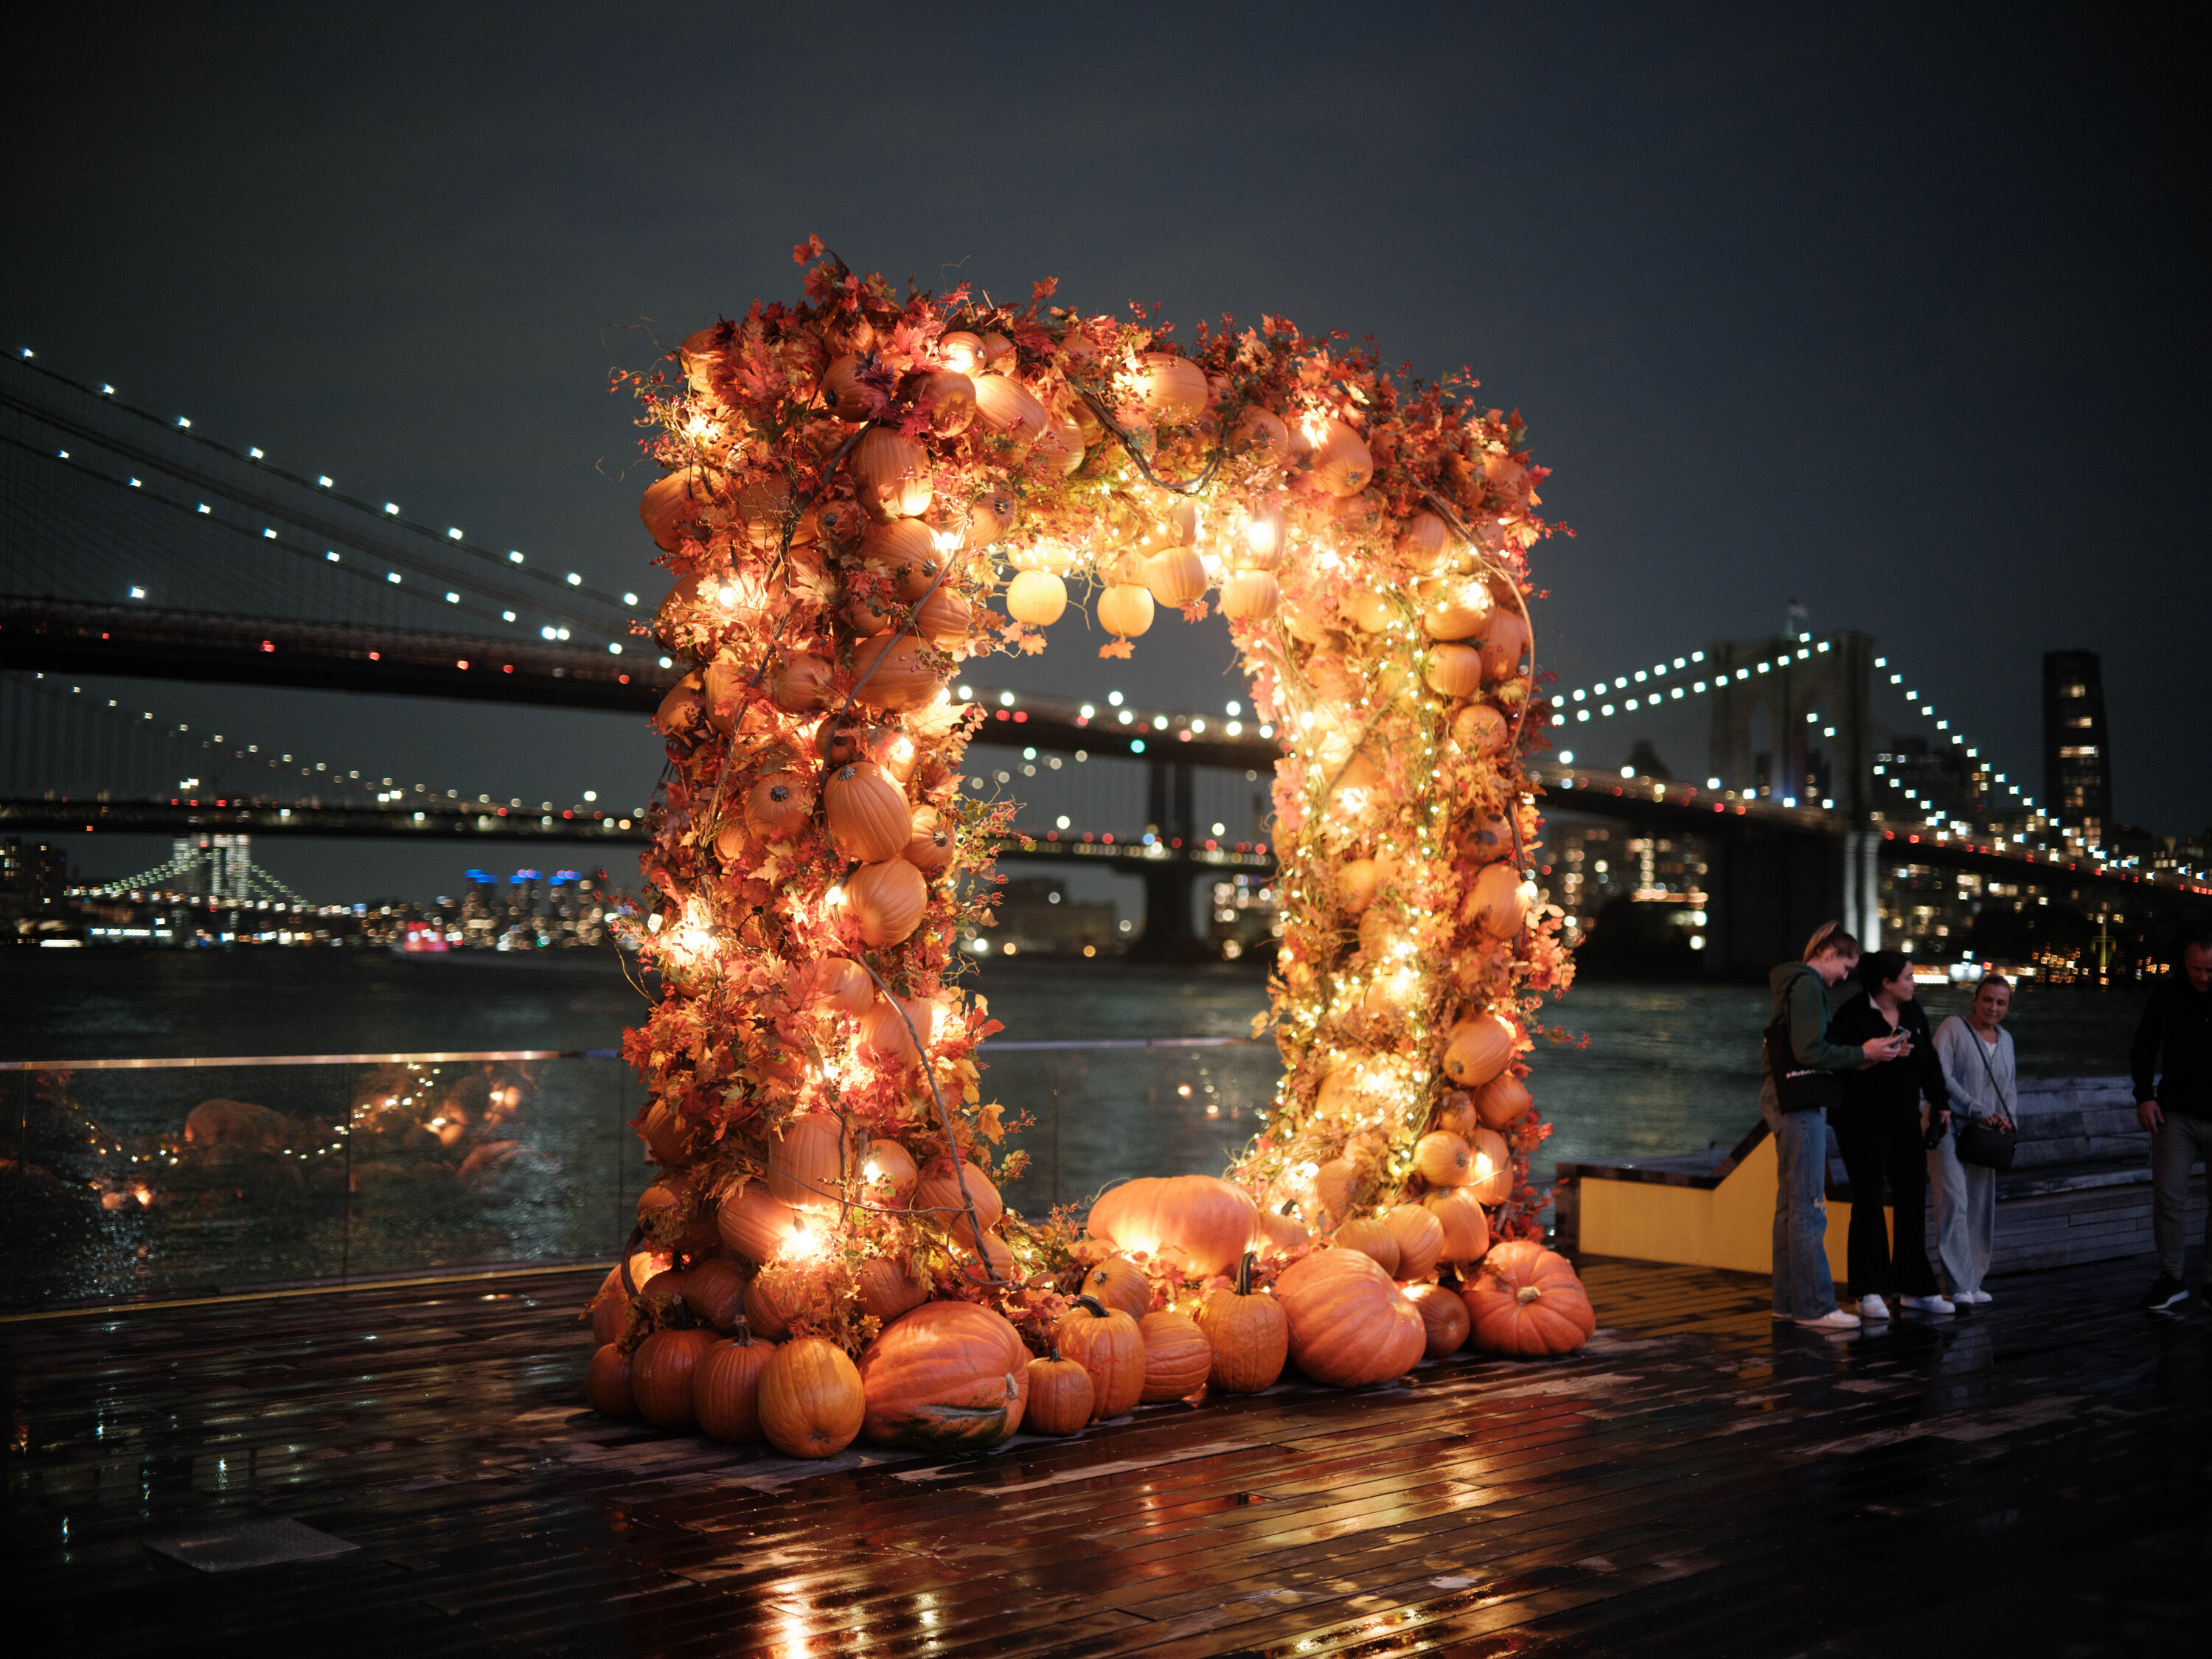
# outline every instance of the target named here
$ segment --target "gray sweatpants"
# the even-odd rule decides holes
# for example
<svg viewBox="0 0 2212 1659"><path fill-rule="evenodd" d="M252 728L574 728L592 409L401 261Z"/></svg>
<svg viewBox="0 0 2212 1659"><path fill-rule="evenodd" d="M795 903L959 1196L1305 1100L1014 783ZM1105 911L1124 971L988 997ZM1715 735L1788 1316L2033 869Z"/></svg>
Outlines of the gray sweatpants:
<svg viewBox="0 0 2212 1659"><path fill-rule="evenodd" d="M1947 1293L1954 1296L1978 1291L1990 1267L1993 1241L1996 1172L1986 1167L1965 1163L1957 1157L1955 1133L1927 1153L1930 1187L1935 1197L1938 1262Z"/></svg>
<svg viewBox="0 0 2212 1659"><path fill-rule="evenodd" d="M2202 1159L2212 1170L2212 1120L2168 1111L2153 1138L2151 1153L2154 1194L2154 1238L2162 1272L2177 1281L2184 1278L2186 1223L2191 1173L2194 1164ZM2212 1218L2207 1219L2208 1257L2212 1257ZM2207 1271L2212 1273L2212 1260L2208 1260Z"/></svg>

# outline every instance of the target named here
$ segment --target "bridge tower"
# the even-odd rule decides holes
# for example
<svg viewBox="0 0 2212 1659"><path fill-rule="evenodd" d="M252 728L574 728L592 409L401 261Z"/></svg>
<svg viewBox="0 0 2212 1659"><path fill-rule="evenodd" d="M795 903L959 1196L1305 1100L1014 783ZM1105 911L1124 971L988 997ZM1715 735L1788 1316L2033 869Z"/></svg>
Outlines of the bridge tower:
<svg viewBox="0 0 2212 1659"><path fill-rule="evenodd" d="M1830 815L1835 832L1814 837L1731 815L1717 817L1709 849L1706 963L1716 977L1747 978L1797 954L1813 926L1836 916L1870 950L1880 943L1878 831L1870 828L1875 747L1869 700L1875 641L1868 634L1847 630L1816 638L1807 635L1712 642L1705 651L1717 682L1711 705L1710 773L1723 788Z"/></svg>
<svg viewBox="0 0 2212 1659"><path fill-rule="evenodd" d="M1184 860L1143 871L1146 890L1146 917L1142 936L1132 945L1128 955L1132 960L1169 962L1212 956L1194 929L1192 918L1200 872ZM1184 849L1194 846L1197 814L1193 763L1163 751L1147 757L1147 831L1165 845L1180 842Z"/></svg>

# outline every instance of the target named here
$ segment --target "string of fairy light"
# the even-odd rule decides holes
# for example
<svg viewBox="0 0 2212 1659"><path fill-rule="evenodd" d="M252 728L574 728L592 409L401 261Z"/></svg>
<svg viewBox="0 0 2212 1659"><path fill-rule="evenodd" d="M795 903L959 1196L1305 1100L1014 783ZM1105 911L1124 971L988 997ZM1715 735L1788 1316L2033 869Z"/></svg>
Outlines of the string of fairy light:
<svg viewBox="0 0 2212 1659"><path fill-rule="evenodd" d="M1650 666L1571 689L1550 718L1553 728L1597 724L1723 690L1831 653L1832 641L1803 641L1734 670L1706 668L1707 654L1702 649L1657 661ZM2063 837L2052 836L2058 825L2018 783L2011 781L1936 708L1931 698L1882 655L1871 659L1910 708L1962 753L1975 793L1996 805L1998 790L2014 804L2012 811L2027 815L2023 828L1990 830L2016 848L2057 860L2065 850ZM1876 761L1871 768L1878 787L1936 828L1970 823L1923 799L1891 761ZM2102 869L2136 871L2140 858L2117 856L2094 842L2085 849L2092 863ZM1820 726L1823 736L1834 737L1838 728L1811 710L1805 723ZM1709 791L1722 791L1723 781L1715 776L1705 781ZM1562 764L1573 764L1571 749L1559 755ZM1634 777L1634 769L1624 767L1622 776ZM1820 805L1832 810L1833 799L1825 799ZM2012 815L1991 811L1991 819Z"/></svg>

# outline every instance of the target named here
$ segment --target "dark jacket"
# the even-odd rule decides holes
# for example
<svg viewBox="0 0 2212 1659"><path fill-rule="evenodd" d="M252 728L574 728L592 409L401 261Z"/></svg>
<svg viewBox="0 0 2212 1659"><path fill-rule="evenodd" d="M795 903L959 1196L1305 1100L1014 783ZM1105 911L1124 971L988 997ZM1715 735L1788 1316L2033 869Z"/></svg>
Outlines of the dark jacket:
<svg viewBox="0 0 2212 1659"><path fill-rule="evenodd" d="M2164 1111L2212 1119L2212 992L2197 993L2179 971L2153 991L2136 1031L2130 1057L2136 1102L2156 1099Z"/></svg>
<svg viewBox="0 0 2212 1659"><path fill-rule="evenodd" d="M1874 1115L1892 1112L1916 1117L1923 1096L1935 1113L1949 1109L1948 1090L1927 1017L1917 999L1899 1005L1899 1024L1911 1036L1912 1051L1903 1057L1843 1074L1843 1113ZM1861 995L1844 1006L1831 1021L1831 1037L1838 1042L1863 1043L1869 1038L1888 1036L1893 1028L1869 996Z"/></svg>
<svg viewBox="0 0 2212 1659"><path fill-rule="evenodd" d="M1844 1047L1826 1038L1832 1011L1828 988L1808 964L1793 962L1775 968L1769 977L1774 1001L1769 1024L1787 1013L1792 1051L1801 1064L1822 1071L1842 1072L1857 1066L1864 1057L1857 1047ZM1761 1077L1771 1079L1771 1065L1763 1043L1761 1048Z"/></svg>

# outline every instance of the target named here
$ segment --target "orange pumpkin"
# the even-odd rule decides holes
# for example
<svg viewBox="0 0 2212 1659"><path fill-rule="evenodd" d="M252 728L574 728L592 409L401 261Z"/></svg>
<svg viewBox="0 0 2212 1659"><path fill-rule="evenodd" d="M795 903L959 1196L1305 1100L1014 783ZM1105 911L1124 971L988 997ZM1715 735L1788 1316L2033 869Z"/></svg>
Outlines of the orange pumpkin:
<svg viewBox="0 0 2212 1659"><path fill-rule="evenodd" d="M878 995L861 1019L860 1035L862 1049L878 1060L899 1066L915 1060L921 1053L916 1042L927 1043L933 1036L937 1006L927 999Z"/></svg>
<svg viewBox="0 0 2212 1659"><path fill-rule="evenodd" d="M1434 1283L1411 1285L1405 1293L1422 1319L1425 1329L1426 1357L1433 1360L1448 1357L1464 1346L1470 1331L1470 1316L1458 1291Z"/></svg>
<svg viewBox="0 0 2212 1659"><path fill-rule="evenodd" d="M815 1112L799 1115L784 1133L771 1137L768 1156L767 1185L771 1196L794 1207L818 1209L836 1208L855 1173L852 1139L839 1119L827 1113Z"/></svg>
<svg viewBox="0 0 2212 1659"><path fill-rule="evenodd" d="M1447 1131L1432 1131L1420 1138L1414 1149L1414 1164L1419 1175L1433 1187L1461 1187L1473 1178L1472 1155L1464 1139Z"/></svg>
<svg viewBox="0 0 2212 1659"><path fill-rule="evenodd" d="M1025 569L1016 572L1006 590L1006 603L1008 614L1016 621L1029 626L1043 627L1056 622L1065 611L1067 600L1066 585L1062 576L1049 571Z"/></svg>
<svg viewBox="0 0 2212 1659"><path fill-rule="evenodd" d="M717 1215L718 1231L726 1248L756 1262L764 1262L773 1258L792 1231L796 1212L772 1197L763 1186L754 1182L721 1202Z"/></svg>
<svg viewBox="0 0 2212 1659"><path fill-rule="evenodd" d="M586 1401L592 1410L611 1417L627 1418L638 1415L632 1383L633 1368L631 1357L611 1341L598 1347L588 1367L585 1388Z"/></svg>
<svg viewBox="0 0 2212 1659"><path fill-rule="evenodd" d="M853 699L863 707L892 712L917 708L934 700L943 684L939 671L927 661L925 645L910 635L884 634L854 647L852 661L857 679Z"/></svg>
<svg viewBox="0 0 2212 1659"><path fill-rule="evenodd" d="M916 516L928 509L933 494L927 453L919 445L886 427L872 427L860 437L846 461L862 505L880 519Z"/></svg>
<svg viewBox="0 0 2212 1659"><path fill-rule="evenodd" d="M922 640L943 651L957 654L966 647L973 623L973 611L966 599L948 588L941 587L920 602L914 617L915 632Z"/></svg>
<svg viewBox="0 0 2212 1659"><path fill-rule="evenodd" d="M1093 1388L1090 1373L1079 1364L1063 1358L1055 1343L1047 1358L1031 1358L1028 1366L1028 1401L1023 1425L1033 1432L1057 1436L1077 1435L1093 1418Z"/></svg>
<svg viewBox="0 0 2212 1659"><path fill-rule="evenodd" d="M1223 583L1219 597L1220 611L1231 620L1262 621L1274 615L1281 600L1276 576L1265 570L1242 570L1231 574Z"/></svg>
<svg viewBox="0 0 2212 1659"><path fill-rule="evenodd" d="M1481 684L1481 659L1476 649L1457 643L1441 643L1431 647L1423 676L1429 687L1445 698L1456 699L1472 696Z"/></svg>
<svg viewBox="0 0 2212 1659"><path fill-rule="evenodd" d="M1142 1395L1145 1379L1144 1343L1137 1321L1119 1309L1109 1309L1094 1297L1082 1296L1057 1328L1056 1336L1060 1351L1087 1370L1094 1385L1093 1420L1103 1420L1121 1415L1136 1404Z"/></svg>
<svg viewBox="0 0 2212 1659"><path fill-rule="evenodd" d="M1509 939L1519 931L1524 920L1521 874L1510 863L1491 864L1480 872L1462 906L1462 919L1476 924L1486 935L1494 939Z"/></svg>
<svg viewBox="0 0 2212 1659"><path fill-rule="evenodd" d="M825 817L830 842L842 859L872 863L898 858L911 836L911 809L902 791L873 763L860 761L841 767L831 775L825 789Z"/></svg>
<svg viewBox="0 0 2212 1659"><path fill-rule="evenodd" d="M1340 498L1356 495L1366 487L1373 473L1372 456L1366 443L1352 428L1339 420L1328 419L1319 436L1314 437L1308 460L1314 480L1330 494Z"/></svg>
<svg viewBox="0 0 2212 1659"><path fill-rule="evenodd" d="M1188 605L1203 596L1209 584L1201 557L1190 547L1176 547L1162 551L1146 561L1143 568L1143 585L1158 603L1176 609Z"/></svg>
<svg viewBox="0 0 2212 1659"><path fill-rule="evenodd" d="M1287 1358L1289 1337L1287 1321L1279 1300L1264 1290L1255 1292L1249 1283L1253 1258L1249 1252L1240 1262L1235 1288L1216 1288L1203 1302L1196 1321L1207 1337L1213 1356L1207 1379L1209 1387L1231 1393L1258 1393L1274 1384Z"/></svg>
<svg viewBox="0 0 2212 1659"><path fill-rule="evenodd" d="M1143 1268L1133 1261L1117 1256L1101 1261L1086 1274L1083 1281L1083 1292L1140 1321L1150 1311L1153 1289Z"/></svg>
<svg viewBox="0 0 2212 1659"><path fill-rule="evenodd" d="M630 1301L621 1283L620 1268L611 1269L587 1306L592 1341L597 1347L617 1341L627 1328Z"/></svg>
<svg viewBox="0 0 2212 1659"><path fill-rule="evenodd" d="M1530 647L1529 630L1516 610L1499 609L1494 611L1486 629L1481 650L1483 671L1486 678L1495 682L1516 678L1521 659Z"/></svg>
<svg viewBox="0 0 2212 1659"><path fill-rule="evenodd" d="M872 1257L863 1261L856 1273L857 1293L864 1310L884 1324L929 1299L929 1286L911 1275L902 1264L881 1257Z"/></svg>
<svg viewBox="0 0 2212 1659"><path fill-rule="evenodd" d="M695 1125L664 1103L655 1102L647 1110L641 1129L649 1153L657 1164L669 1167L680 1167L689 1162Z"/></svg>
<svg viewBox="0 0 2212 1659"><path fill-rule="evenodd" d="M1475 1109L1482 1122L1490 1128L1501 1131L1510 1127L1534 1109L1533 1098L1522 1079L1509 1072L1501 1073L1475 1092Z"/></svg>
<svg viewBox="0 0 2212 1659"><path fill-rule="evenodd" d="M1504 752L1510 734L1510 724L1502 712L1487 703L1476 703L1460 709L1452 720L1453 739L1462 750L1485 759Z"/></svg>
<svg viewBox="0 0 2212 1659"><path fill-rule="evenodd" d="M1143 1403L1159 1403L1184 1399L1205 1386L1212 1364L1212 1348L1204 1331L1191 1316L1171 1310L1147 1313L1139 1322L1145 1358L1144 1382L1139 1399Z"/></svg>
<svg viewBox="0 0 2212 1659"><path fill-rule="evenodd" d="M657 546L664 551L674 551L681 544L683 528L695 523L714 498L710 474L706 468L695 465L682 468L653 482L643 493L639 509L641 519Z"/></svg>
<svg viewBox="0 0 2212 1659"><path fill-rule="evenodd" d="M1425 573L1435 571L1448 550L1449 531L1443 520L1433 512L1422 511L1413 515L1397 538L1396 550L1415 570Z"/></svg>
<svg viewBox="0 0 2212 1659"><path fill-rule="evenodd" d="M969 502L963 545L971 550L989 547L1002 538L1012 525L1018 511L1015 498L1002 491L992 491Z"/></svg>
<svg viewBox="0 0 2212 1659"><path fill-rule="evenodd" d="M893 579L896 598L909 603L918 600L936 584L945 565L934 533L927 524L914 519L903 519L870 528L861 538L860 551L864 564ZM882 632L881 627L871 627L860 631Z"/></svg>
<svg viewBox="0 0 2212 1659"><path fill-rule="evenodd" d="M938 342L939 356L949 368L965 376L971 376L981 369L983 361L983 346L981 337L969 331L948 331L940 336Z"/></svg>
<svg viewBox="0 0 2212 1659"><path fill-rule="evenodd" d="M761 1376L775 1350L775 1343L756 1339L740 1321L732 1339L714 1344L699 1362L693 1375L694 1409L698 1426L708 1437L727 1443L750 1443L762 1439L758 1412L758 1393Z"/></svg>
<svg viewBox="0 0 2212 1659"><path fill-rule="evenodd" d="M1097 620L1110 634L1125 638L1140 635L1151 628L1154 616L1154 596L1145 587L1129 583L1109 584L1102 591L1097 604Z"/></svg>
<svg viewBox="0 0 2212 1659"><path fill-rule="evenodd" d="M910 837L900 855L927 875L937 874L950 866L957 850L954 830L943 821L937 808L924 805L915 810L910 820Z"/></svg>
<svg viewBox="0 0 2212 1659"><path fill-rule="evenodd" d="M977 417L992 434L1025 451L1043 434L1048 417L1045 406L1017 380L1006 374L986 374L975 378L974 384Z"/></svg>
<svg viewBox="0 0 2212 1659"><path fill-rule="evenodd" d="M1255 1224L1249 1247L1255 1250L1279 1253L1285 1253L1311 1242L1309 1230L1297 1219L1263 1207L1255 1209Z"/></svg>
<svg viewBox="0 0 2212 1659"><path fill-rule="evenodd" d="M1181 423L1189 422L1203 413L1207 403L1208 387L1205 371L1189 359L1165 353L1144 353L1135 374L1137 403L1160 421Z"/></svg>
<svg viewBox="0 0 2212 1659"><path fill-rule="evenodd" d="M1361 1218L1346 1221L1337 1228L1330 1242L1335 1248L1358 1251L1372 1259L1389 1277L1399 1277L1401 1252L1394 1232L1382 1220L1372 1218Z"/></svg>
<svg viewBox="0 0 2212 1659"><path fill-rule="evenodd" d="M987 1230L981 1235L981 1249L970 1251L963 1243L957 1245L962 1256L958 1276L965 1282L979 1285L1011 1285L1018 1277L1017 1262L1010 1245L996 1232Z"/></svg>
<svg viewBox="0 0 2212 1659"><path fill-rule="evenodd" d="M854 422L864 421L875 412L880 395L866 386L859 377L865 361L860 353L848 353L834 360L824 373L821 386L822 393L830 412L841 419Z"/></svg>
<svg viewBox="0 0 2212 1659"><path fill-rule="evenodd" d="M1255 407L1245 410L1232 434L1231 447L1238 454L1249 454L1263 461L1280 459L1289 453L1291 447L1289 428L1279 416L1267 409Z"/></svg>
<svg viewBox="0 0 2212 1659"><path fill-rule="evenodd" d="M688 1273L684 1293L686 1304L701 1322L726 1334L733 1329L741 1317L743 1300L748 1275L734 1262L719 1255L696 1264Z"/></svg>
<svg viewBox="0 0 2212 1659"><path fill-rule="evenodd" d="M1480 1272L1464 1286L1462 1293L1472 1322L1473 1343L1483 1352L1527 1357L1564 1353L1579 1348L1596 1330L1594 1311L1577 1275L1565 1258L1529 1240L1512 1240L1495 1247L1483 1261Z"/></svg>
<svg viewBox="0 0 2212 1659"><path fill-rule="evenodd" d="M1492 1205L1501 1203L1510 1197L1514 1174L1510 1152L1502 1133L1487 1127L1478 1127L1469 1138L1474 1168L1474 1180L1463 1190L1480 1203Z"/></svg>
<svg viewBox="0 0 2212 1659"><path fill-rule="evenodd" d="M844 884L845 905L856 922L862 942L872 947L897 944L910 937L919 926L927 903L927 886L921 871L902 858L894 856L884 861L860 865Z"/></svg>
<svg viewBox="0 0 2212 1659"><path fill-rule="evenodd" d="M915 1188L909 1207L917 1212L933 1212L931 1218L947 1228L956 1243L970 1250L979 1248L969 1226L969 1212L971 1206L976 1224L988 1231L1005 1212L1000 1192L981 1170L963 1158L957 1166L951 1158L939 1156L924 1167Z"/></svg>
<svg viewBox="0 0 2212 1659"><path fill-rule="evenodd" d="M830 696L833 672L828 661L805 653L779 649L772 660L764 681L771 699L779 708L791 713L808 713L823 707Z"/></svg>
<svg viewBox="0 0 2212 1659"><path fill-rule="evenodd" d="M1358 1251L1329 1249L1305 1257L1285 1271L1274 1286L1288 1322L1290 1356L1304 1372L1318 1382L1346 1389L1365 1386L1403 1375L1425 1352L1425 1331L1419 1315L1374 1260Z"/></svg>
<svg viewBox="0 0 2212 1659"><path fill-rule="evenodd" d="M688 1429L696 1425L692 1394L693 1372L699 1360L716 1340L713 1333L696 1326L679 1298L671 1309L671 1322L644 1338L631 1358L631 1387L640 1415L654 1426L665 1429Z"/></svg>
<svg viewBox="0 0 2212 1659"><path fill-rule="evenodd" d="M944 369L927 374L916 397L916 407L926 413L933 431L948 437L966 430L973 422L977 409L974 382L967 374L952 369Z"/></svg>
<svg viewBox="0 0 2212 1659"><path fill-rule="evenodd" d="M904 1208L919 1179L919 1170L907 1148L896 1139L878 1139L868 1143L863 1156L864 1201L886 1208Z"/></svg>
<svg viewBox="0 0 2212 1659"><path fill-rule="evenodd" d="M757 1391L759 1425L768 1442L791 1456L827 1458L844 1449L859 1433L866 1415L865 1396L857 1368L842 1351L823 1338L807 1336L776 1348L762 1373Z"/></svg>
<svg viewBox="0 0 2212 1659"><path fill-rule="evenodd" d="M1488 592L1477 583L1457 586L1448 586L1431 598L1422 611L1423 630L1433 640L1451 641L1466 641L1483 632L1492 609Z"/></svg>
<svg viewBox="0 0 2212 1659"><path fill-rule="evenodd" d="M1003 1443L1020 1425L1028 1396L1028 1355L1015 1328L996 1311L962 1300L925 1303L889 1325L862 1354L859 1368L866 1407L862 1434L872 1443L941 1451L982 1451Z"/></svg>
<svg viewBox="0 0 2212 1659"><path fill-rule="evenodd" d="M792 1317L800 1310L806 1285L805 1275L786 1268L757 1274L748 1284L742 1297L742 1318L749 1328L770 1340L780 1340L788 1334Z"/></svg>
<svg viewBox="0 0 2212 1659"><path fill-rule="evenodd" d="M1395 1278L1404 1282L1425 1279L1439 1261L1444 1243L1442 1222L1418 1203L1401 1203L1383 1212L1381 1219L1398 1244L1399 1253Z"/></svg>
<svg viewBox="0 0 2212 1659"><path fill-rule="evenodd" d="M1445 1262L1460 1263L1480 1260L1490 1246L1487 1218L1480 1204L1468 1195L1465 1188L1449 1188L1434 1190L1423 1198L1423 1207L1437 1218L1442 1227L1443 1242L1438 1260Z"/></svg>
<svg viewBox="0 0 2212 1659"><path fill-rule="evenodd" d="M1200 1277L1224 1272L1237 1261L1249 1244L1256 1223L1256 1208L1249 1194L1226 1181L1203 1176L1139 1178L1107 1191L1092 1206L1087 1223L1089 1232L1125 1251L1146 1254Z"/></svg>
<svg viewBox="0 0 2212 1659"><path fill-rule="evenodd" d="M1456 1085L1476 1089L1504 1071L1517 1043L1519 1032L1512 1024L1494 1014L1485 1014L1455 1024L1447 1033L1442 1068Z"/></svg>
<svg viewBox="0 0 2212 1659"><path fill-rule="evenodd" d="M850 1015L862 1013L872 1005L877 995L872 980L860 964L842 957L829 956L805 963L795 972L790 982L793 1004L800 1007Z"/></svg>
<svg viewBox="0 0 2212 1659"><path fill-rule="evenodd" d="M811 816L815 800L814 788L807 780L796 773L781 772L761 778L746 795L744 816L747 827L765 841L786 841L802 829Z"/></svg>

